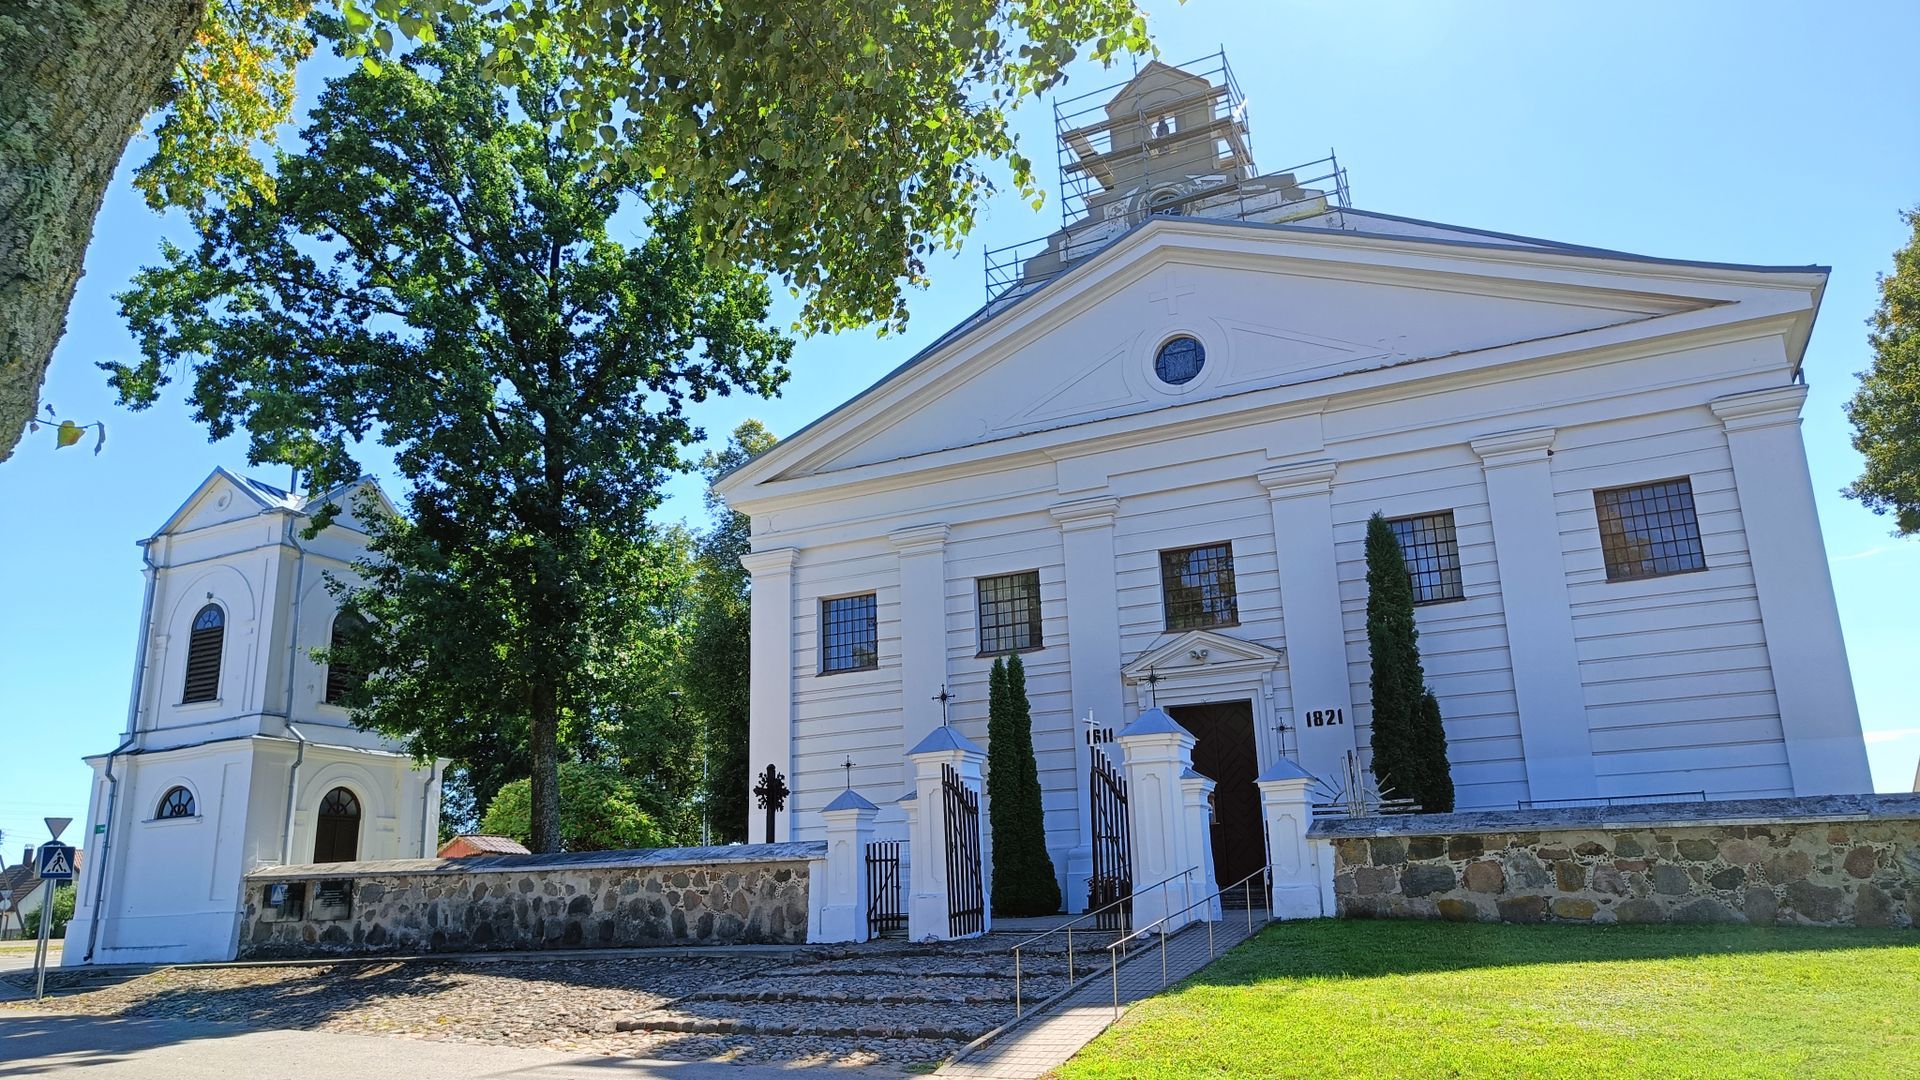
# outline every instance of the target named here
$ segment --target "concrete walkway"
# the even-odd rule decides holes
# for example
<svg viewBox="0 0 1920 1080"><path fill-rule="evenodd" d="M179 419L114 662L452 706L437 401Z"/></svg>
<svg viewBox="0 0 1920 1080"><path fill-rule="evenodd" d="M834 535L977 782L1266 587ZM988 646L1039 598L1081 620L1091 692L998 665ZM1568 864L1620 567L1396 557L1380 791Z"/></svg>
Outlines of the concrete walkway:
<svg viewBox="0 0 1920 1080"><path fill-rule="evenodd" d="M934 1075L989 1080L1032 1080L1057 1068L1115 1021L1115 988L1102 957L1103 971L1043 1010L1030 1011L1025 1019L984 1042L963 1051ZM1196 924L1166 940L1165 971L1163 982L1162 953L1158 939L1136 946L1130 958L1118 967L1118 999L1121 1010L1200 970L1220 954L1251 936L1246 912L1229 910L1221 923L1214 924L1211 955L1206 924ZM1257 932L1266 922L1265 911L1252 911L1251 932Z"/></svg>
<svg viewBox="0 0 1920 1080"><path fill-rule="evenodd" d="M397 1076L412 1080L812 1080L901 1076L895 1072L850 1069L646 1060L415 1039L293 1030L260 1030L235 1025L173 1020L130 1020L66 1014L0 1012L0 1080L74 1071L94 1080L200 1080L207 1077L271 1077L275 1080L334 1080L354 1076Z"/></svg>

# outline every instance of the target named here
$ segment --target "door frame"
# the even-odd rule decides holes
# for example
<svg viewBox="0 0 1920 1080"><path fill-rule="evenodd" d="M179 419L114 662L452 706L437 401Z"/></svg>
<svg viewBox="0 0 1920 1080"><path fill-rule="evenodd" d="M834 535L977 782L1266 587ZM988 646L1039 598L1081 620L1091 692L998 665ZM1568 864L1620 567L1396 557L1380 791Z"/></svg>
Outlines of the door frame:
<svg viewBox="0 0 1920 1080"><path fill-rule="evenodd" d="M1297 732L1282 733L1276 729L1290 702L1290 687L1285 664L1285 651L1205 630L1191 630L1142 655L1121 670L1131 716L1151 707L1167 708L1245 700L1252 703L1255 748L1259 770L1263 772L1283 757L1297 757ZM1149 695L1146 681L1149 671L1157 681Z"/></svg>

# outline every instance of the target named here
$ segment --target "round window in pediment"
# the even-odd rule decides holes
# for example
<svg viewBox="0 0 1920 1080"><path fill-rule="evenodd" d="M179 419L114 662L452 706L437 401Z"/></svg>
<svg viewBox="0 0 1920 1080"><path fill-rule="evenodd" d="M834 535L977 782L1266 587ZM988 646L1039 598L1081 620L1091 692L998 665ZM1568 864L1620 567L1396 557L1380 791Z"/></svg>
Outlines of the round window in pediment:
<svg viewBox="0 0 1920 1080"><path fill-rule="evenodd" d="M1155 375L1163 382L1172 386L1179 386L1190 382L1200 374L1205 365L1206 355L1204 347L1195 337L1183 335L1168 340L1159 347L1154 362Z"/></svg>

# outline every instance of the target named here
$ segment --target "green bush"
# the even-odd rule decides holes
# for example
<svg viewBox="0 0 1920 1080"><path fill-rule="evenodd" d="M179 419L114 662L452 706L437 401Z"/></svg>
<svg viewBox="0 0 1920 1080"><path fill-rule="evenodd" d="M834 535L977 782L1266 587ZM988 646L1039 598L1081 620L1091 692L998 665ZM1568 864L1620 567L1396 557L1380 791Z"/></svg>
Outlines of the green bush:
<svg viewBox="0 0 1920 1080"><path fill-rule="evenodd" d="M996 659L990 674L987 785L992 843L992 907L995 915L1011 917L1051 914L1060 910L1062 897L1045 841L1044 812L1032 739L1030 704L1026 694L1023 664L1017 655L1007 659Z"/></svg>
<svg viewBox="0 0 1920 1080"><path fill-rule="evenodd" d="M562 849L570 852L660 847L662 834L653 818L641 808L639 794L630 780L617 769L606 765L567 761L559 765L559 784ZM481 823L482 832L509 837L527 844L531 838L531 782L524 778L505 784L489 805Z"/></svg>
<svg viewBox="0 0 1920 1080"><path fill-rule="evenodd" d="M53 915L49 933L51 939L64 939L66 928L74 913L76 893L73 885L58 885L53 896ZM38 937L41 909L37 909L23 916L24 931L23 936L27 938Z"/></svg>

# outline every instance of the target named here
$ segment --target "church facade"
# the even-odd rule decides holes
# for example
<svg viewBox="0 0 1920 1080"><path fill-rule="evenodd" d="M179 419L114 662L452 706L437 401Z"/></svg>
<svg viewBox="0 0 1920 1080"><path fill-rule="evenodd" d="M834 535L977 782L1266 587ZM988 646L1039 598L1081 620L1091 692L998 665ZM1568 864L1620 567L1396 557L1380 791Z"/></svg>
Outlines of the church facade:
<svg viewBox="0 0 1920 1080"><path fill-rule="evenodd" d="M1828 272L1654 258L1413 220L1349 207L1339 167L1259 174L1231 74L1155 65L1082 112L1061 111L1066 223L1001 264L985 307L882 380L719 483L729 506L752 517L752 768L774 768L794 791L773 838L818 838L819 810L846 787L896 793L912 783L903 755L944 722L985 745L987 672L996 657L1019 654L1026 668L1051 851L1071 909L1084 904L1093 840L1088 775L1102 742L1150 705L1163 708L1195 736L1194 767L1216 782L1213 854L1223 883L1261 851L1256 774L1287 758L1313 773L1330 799L1366 764L1369 730L1363 531L1374 512L1390 518L1407 554L1427 679L1442 705L1459 808L1870 791L1871 782L1798 420L1807 391L1800 365Z"/></svg>
<svg viewBox="0 0 1920 1080"><path fill-rule="evenodd" d="M87 760L94 772L85 842L88 851L62 961L65 965L223 960L234 956L245 905L241 877L262 865L433 856L437 838L442 762L418 767L397 744L354 728L337 699L354 675L319 663L311 654L345 632L326 575L348 579L367 542L356 508L362 493L391 510L370 480L309 498L221 470L216 470L143 546L146 587L126 730L120 745ZM311 511L331 501L345 512L311 540L302 538Z"/></svg>

